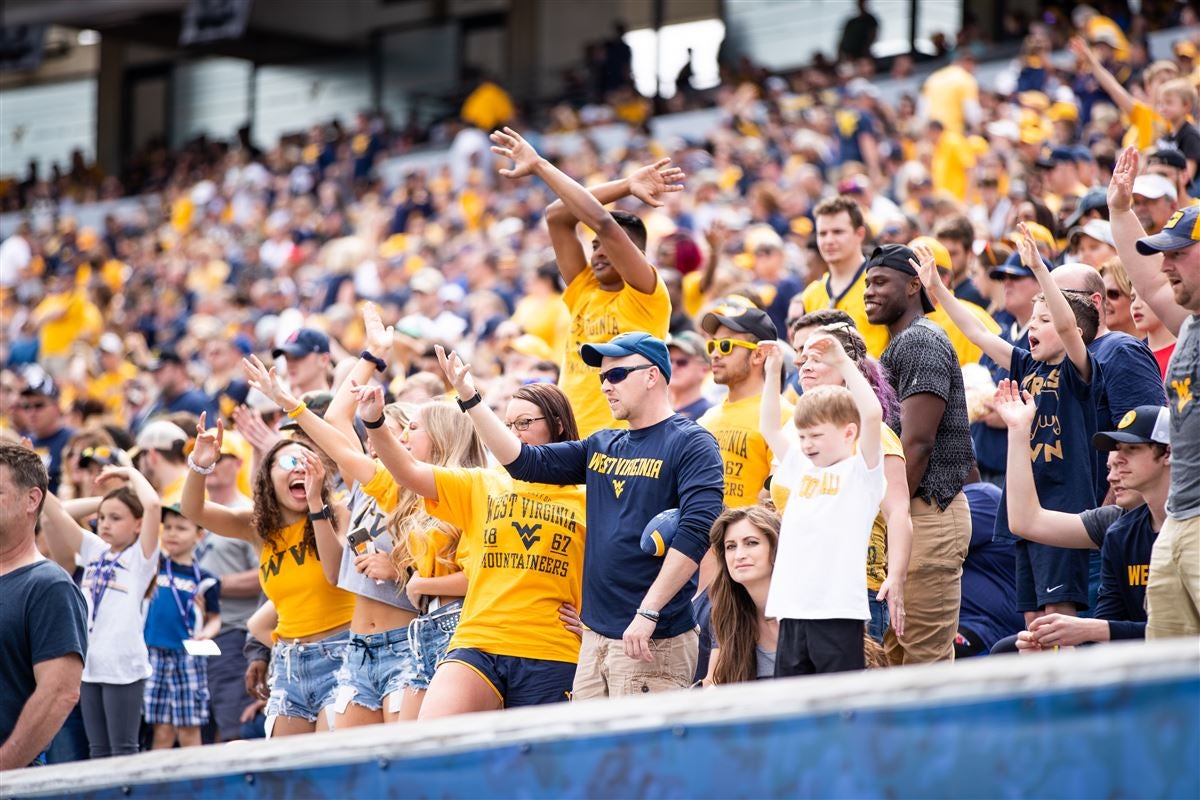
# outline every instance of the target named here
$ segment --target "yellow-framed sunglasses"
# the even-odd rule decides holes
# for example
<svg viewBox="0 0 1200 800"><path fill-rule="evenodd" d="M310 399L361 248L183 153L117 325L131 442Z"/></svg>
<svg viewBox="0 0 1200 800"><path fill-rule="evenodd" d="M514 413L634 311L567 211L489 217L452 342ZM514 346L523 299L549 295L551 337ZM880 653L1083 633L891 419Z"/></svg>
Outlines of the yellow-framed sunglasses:
<svg viewBox="0 0 1200 800"><path fill-rule="evenodd" d="M706 343L706 349L709 356L719 353L724 356L732 354L734 347L741 347L752 351L758 349L759 344L730 338L724 338L720 339L710 340Z"/></svg>

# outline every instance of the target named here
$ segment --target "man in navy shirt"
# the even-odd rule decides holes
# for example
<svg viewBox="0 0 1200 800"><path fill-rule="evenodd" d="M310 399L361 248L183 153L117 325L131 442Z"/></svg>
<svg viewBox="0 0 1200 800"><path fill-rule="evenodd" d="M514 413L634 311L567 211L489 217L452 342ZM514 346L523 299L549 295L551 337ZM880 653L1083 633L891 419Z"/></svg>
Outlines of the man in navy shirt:
<svg viewBox="0 0 1200 800"><path fill-rule="evenodd" d="M30 377L28 385L20 393L20 408L24 414L25 424L35 451L42 459L49 476L49 492L57 492L62 472L62 454L67 442L76 431L65 425L58 388L50 377L43 373Z"/></svg>
<svg viewBox="0 0 1200 800"><path fill-rule="evenodd" d="M603 429L582 440L539 446L517 446L515 440L495 437L480 429L486 445L517 480L567 485L585 483L587 491L587 532L581 618L585 626L573 694L574 700L642 693L690 686L698 658L698 636L690 602L696 591L698 564L708 549L708 532L722 508L724 479L721 455L714 437L694 422L672 411L668 390L672 367L666 344L645 332L626 332L603 344L585 344L580 355L587 365L600 368L600 386L616 419L628 421L628 429ZM678 527L663 557L646 554L639 545L643 529L659 512L676 508L680 511ZM459 402L470 408L479 394L465 385ZM456 369L457 356L451 356L450 367Z"/></svg>
<svg viewBox="0 0 1200 800"><path fill-rule="evenodd" d="M0 598L0 718L0 771L22 768L34 763L44 763L42 755L78 701L87 640L85 603L82 595L64 569L42 557L34 542L35 527L48 489L48 474L38 455L22 447L0 443Z"/></svg>
<svg viewBox="0 0 1200 800"><path fill-rule="evenodd" d="M996 515L1002 493L1000 487L981 481L965 485L963 490L970 506L972 534L969 550L963 565L962 586L962 600L955 646L955 659L987 654L993 645L1002 638L1022 629L1024 622L1016 610L1015 564L1015 544L1009 539L993 539Z"/></svg>
<svg viewBox="0 0 1200 800"><path fill-rule="evenodd" d="M193 384L183 360L174 350L162 350L148 366L159 389L159 397L135 422L134 427L138 431L151 419L159 415L170 414L182 411L190 413L198 417L202 414L207 414L209 419L216 419L218 409L212 398Z"/></svg>

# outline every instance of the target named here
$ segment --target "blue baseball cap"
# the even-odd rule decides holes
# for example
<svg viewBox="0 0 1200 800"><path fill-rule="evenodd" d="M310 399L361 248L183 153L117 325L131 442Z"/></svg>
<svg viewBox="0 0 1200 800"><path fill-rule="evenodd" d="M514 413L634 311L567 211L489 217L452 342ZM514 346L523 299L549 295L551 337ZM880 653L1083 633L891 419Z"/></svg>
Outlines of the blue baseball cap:
<svg viewBox="0 0 1200 800"><path fill-rule="evenodd" d="M1022 261L1019 252L1014 251L1004 263L990 270L989 277L996 280L1001 279L1005 276L1024 277L1035 277L1033 272ZM1043 257L1043 262L1048 270L1053 270L1053 265Z"/></svg>
<svg viewBox="0 0 1200 800"><path fill-rule="evenodd" d="M301 358L312 353L330 353L330 339L325 333L313 328L299 328L290 335L282 345L274 349L272 354L274 358L285 356L289 358Z"/></svg>
<svg viewBox="0 0 1200 800"><path fill-rule="evenodd" d="M646 358L657 368L669 384L671 376L671 369L669 352L663 341L645 332L626 332L618 335L608 342L599 344L585 344L580 349L581 359L589 366L599 368L604 357L618 358L636 354Z"/></svg>
<svg viewBox="0 0 1200 800"><path fill-rule="evenodd" d="M1149 255L1189 247L1200 241L1200 206L1192 205L1174 212L1160 232L1137 240L1136 249L1141 255Z"/></svg>

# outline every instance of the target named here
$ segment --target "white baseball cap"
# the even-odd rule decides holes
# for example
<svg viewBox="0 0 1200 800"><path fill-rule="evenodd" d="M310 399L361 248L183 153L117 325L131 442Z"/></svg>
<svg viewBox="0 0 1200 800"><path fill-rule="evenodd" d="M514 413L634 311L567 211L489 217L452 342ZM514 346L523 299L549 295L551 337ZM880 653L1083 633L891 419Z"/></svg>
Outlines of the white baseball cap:
<svg viewBox="0 0 1200 800"><path fill-rule="evenodd" d="M1139 176L1134 180L1131 193L1151 199L1159 199L1165 196L1169 197L1173 201L1177 200L1177 193L1175 188L1167 178L1156 174L1144 174Z"/></svg>

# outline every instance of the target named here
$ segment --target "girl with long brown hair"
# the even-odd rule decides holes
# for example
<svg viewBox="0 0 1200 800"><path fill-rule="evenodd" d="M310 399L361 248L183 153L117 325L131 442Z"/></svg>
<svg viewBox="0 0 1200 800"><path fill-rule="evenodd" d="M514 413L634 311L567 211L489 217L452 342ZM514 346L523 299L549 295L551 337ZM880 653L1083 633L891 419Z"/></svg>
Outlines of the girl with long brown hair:
<svg viewBox="0 0 1200 800"><path fill-rule="evenodd" d="M711 622L715 643L710 659L705 685L720 685L773 677L779 622L765 617L767 595L773 571L780 529L780 515L759 506L747 506L727 510L718 517L711 530L710 540L719 568L708 591L712 605Z"/></svg>

